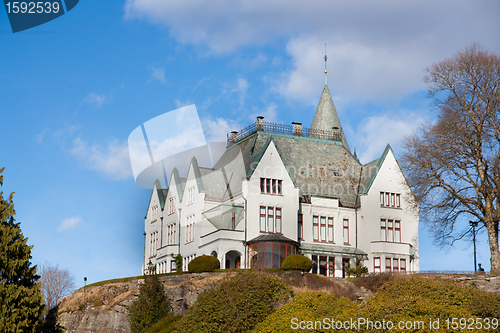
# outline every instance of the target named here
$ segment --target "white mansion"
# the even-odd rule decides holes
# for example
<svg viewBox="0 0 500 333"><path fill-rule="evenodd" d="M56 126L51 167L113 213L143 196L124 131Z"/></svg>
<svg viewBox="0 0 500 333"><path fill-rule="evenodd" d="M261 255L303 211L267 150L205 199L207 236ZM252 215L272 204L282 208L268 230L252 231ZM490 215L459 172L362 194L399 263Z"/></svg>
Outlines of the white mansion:
<svg viewBox="0 0 500 333"><path fill-rule="evenodd" d="M357 258L372 272L397 271L418 271L418 209L410 204L411 191L391 148L387 146L380 158L364 165L351 153L326 83L312 123L309 129L296 122L290 125L268 123L261 117L257 117L256 123L239 132L232 132L228 139L227 148L213 168L199 167L196 157L192 159L185 179L174 168L167 189L162 189L159 181L155 182L145 219L145 242L143 272L149 261L155 264L158 273L175 272L174 255L181 254L183 258L183 269L187 270L188 262L197 256L208 255L216 256L221 261L221 268L263 268L280 267L284 258L291 254L303 254L313 260L312 273L342 277L343 267L356 265Z"/></svg>

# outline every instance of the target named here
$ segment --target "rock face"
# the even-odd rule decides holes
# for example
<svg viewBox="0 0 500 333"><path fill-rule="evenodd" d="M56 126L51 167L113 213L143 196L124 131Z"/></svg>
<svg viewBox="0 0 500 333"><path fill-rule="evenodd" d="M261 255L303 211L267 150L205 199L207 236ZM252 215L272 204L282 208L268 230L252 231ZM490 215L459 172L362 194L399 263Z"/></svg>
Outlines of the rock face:
<svg viewBox="0 0 500 333"><path fill-rule="evenodd" d="M127 307L139 296L139 286L143 283L143 279L126 282L114 283L101 286L89 287L85 291L79 290L65 298L60 304L58 314L58 324L63 327L67 333L99 332L120 333L129 333L130 329L127 317L128 312ZM170 298L174 314L186 314L188 308L195 302L199 294L217 283L227 273L200 273L159 277L164 285L166 295ZM84 297L87 304L84 310Z"/></svg>

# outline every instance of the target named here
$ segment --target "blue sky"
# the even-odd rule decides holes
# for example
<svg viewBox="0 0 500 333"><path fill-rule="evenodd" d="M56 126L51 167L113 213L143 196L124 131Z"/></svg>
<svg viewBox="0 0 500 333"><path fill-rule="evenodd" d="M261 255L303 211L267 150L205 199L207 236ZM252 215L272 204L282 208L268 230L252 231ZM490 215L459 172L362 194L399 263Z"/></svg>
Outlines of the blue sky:
<svg viewBox="0 0 500 333"><path fill-rule="evenodd" d="M399 1L238 1L82 0L72 11L48 23L16 34L12 33L5 10L0 8L0 166L5 167L3 195L13 192L18 221L33 248L33 263L42 264L46 261L68 269L75 275L77 286L83 285L83 276L88 276L89 282L141 274L144 218L151 191L135 186L128 154L127 139L132 130L151 118L185 105L196 104L207 139L224 140L227 132L248 126L260 114L268 120L290 124L294 120L310 126L324 83L324 45L327 44L329 86L350 146L355 147L362 162L366 163L380 156L387 142L400 155L402 139L434 116L422 82L423 68L448 57L476 41L495 53L500 53L500 1L421 0ZM469 270L473 268L472 247L462 241L450 250L436 249L423 223L420 229L420 264L422 270ZM479 235L478 260L489 270L489 252L485 233Z"/></svg>

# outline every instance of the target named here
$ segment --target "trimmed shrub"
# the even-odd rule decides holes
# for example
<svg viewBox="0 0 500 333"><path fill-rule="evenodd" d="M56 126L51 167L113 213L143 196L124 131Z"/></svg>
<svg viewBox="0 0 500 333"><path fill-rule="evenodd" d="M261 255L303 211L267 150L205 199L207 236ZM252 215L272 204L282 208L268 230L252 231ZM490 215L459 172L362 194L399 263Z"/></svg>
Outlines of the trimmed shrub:
<svg viewBox="0 0 500 333"><path fill-rule="evenodd" d="M188 266L188 271L189 273L212 272L216 269L220 269L220 262L216 257L203 255L204 256L197 257L190 262Z"/></svg>
<svg viewBox="0 0 500 333"><path fill-rule="evenodd" d="M179 323L175 332L184 332L188 333L199 332L225 332L230 333L249 332L260 322L289 300L293 293L292 289L278 277L252 271L241 271L233 275L226 277L217 288L210 289L199 295L198 299Z"/></svg>
<svg viewBox="0 0 500 333"><path fill-rule="evenodd" d="M312 261L308 258L302 255L290 255L284 259L282 264L282 268L286 270L299 270L305 272L307 272L311 270L312 266Z"/></svg>

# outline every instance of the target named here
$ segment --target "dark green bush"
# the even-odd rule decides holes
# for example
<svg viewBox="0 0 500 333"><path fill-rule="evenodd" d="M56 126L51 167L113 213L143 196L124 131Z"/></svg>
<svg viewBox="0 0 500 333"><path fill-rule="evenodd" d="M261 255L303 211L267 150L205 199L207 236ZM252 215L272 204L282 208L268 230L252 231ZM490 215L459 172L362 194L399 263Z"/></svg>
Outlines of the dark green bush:
<svg viewBox="0 0 500 333"><path fill-rule="evenodd" d="M302 255L290 255L284 259L282 264L282 268L286 270L299 270L305 272L307 272L311 270L312 266L312 261L308 258Z"/></svg>
<svg viewBox="0 0 500 333"><path fill-rule="evenodd" d="M157 323L150 327L146 332L147 333L169 333L173 331L176 327L177 324L183 316L181 315L176 315L174 316L167 316L162 319Z"/></svg>
<svg viewBox="0 0 500 333"><path fill-rule="evenodd" d="M252 271L241 271L224 279L218 287L206 291L199 296L196 302L178 324L176 332L184 332L188 333L199 332L225 332L229 333L244 332L250 332L255 326L278 308L287 302L293 294L292 289L278 277Z"/></svg>
<svg viewBox="0 0 500 333"><path fill-rule="evenodd" d="M189 273L212 272L216 269L220 269L220 263L218 259L216 257L203 255L204 256L197 257L191 261L188 265L188 271Z"/></svg>

